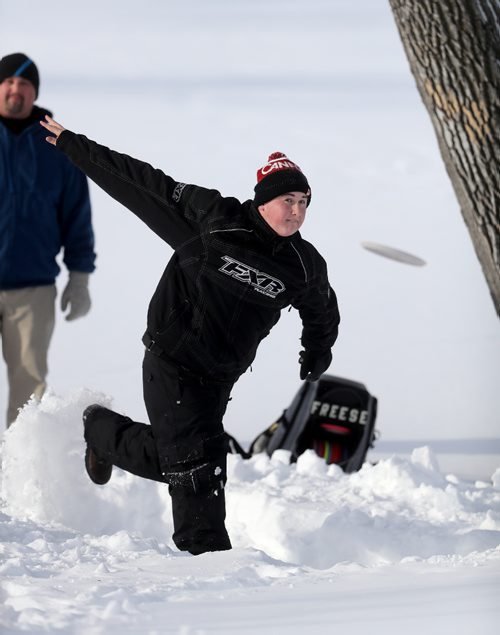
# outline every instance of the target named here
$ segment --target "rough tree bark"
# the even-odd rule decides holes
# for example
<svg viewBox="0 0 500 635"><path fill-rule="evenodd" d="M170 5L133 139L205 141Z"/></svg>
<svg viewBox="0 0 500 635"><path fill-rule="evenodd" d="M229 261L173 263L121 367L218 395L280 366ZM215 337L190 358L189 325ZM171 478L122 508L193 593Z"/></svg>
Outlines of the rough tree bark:
<svg viewBox="0 0 500 635"><path fill-rule="evenodd" d="M405 51L420 94L432 120L441 153L494 302L496 312L500 316L500 83L500 0L389 0Z"/></svg>

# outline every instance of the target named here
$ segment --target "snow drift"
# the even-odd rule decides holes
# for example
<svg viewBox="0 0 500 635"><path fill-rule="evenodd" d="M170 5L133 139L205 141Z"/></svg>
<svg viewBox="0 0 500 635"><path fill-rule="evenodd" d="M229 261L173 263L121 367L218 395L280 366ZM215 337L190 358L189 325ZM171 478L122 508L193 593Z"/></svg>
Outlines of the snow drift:
<svg viewBox="0 0 500 635"><path fill-rule="evenodd" d="M395 456L372 465L367 462L358 473L347 475L336 465L329 466L311 450L301 455L296 464L290 464L289 452L278 450L270 457L263 453L246 460L229 455L227 495L228 529L235 547L252 547L286 563L325 569L342 562L352 562L365 566L399 562L406 558L429 558L435 556L463 556L492 549L500 544L500 469L493 475L491 484L462 482L457 477L441 473L436 459L427 447L415 449L409 461ZM97 536L125 531L163 542L175 550L170 540L172 529L170 502L166 486L140 479L115 468L111 482L103 488L90 482L84 469L84 443L82 433L81 412L89 403L99 402L110 407L112 400L100 394L82 390L63 397L48 393L39 404L32 401L5 435L2 490L6 514L38 523L46 523Z"/></svg>

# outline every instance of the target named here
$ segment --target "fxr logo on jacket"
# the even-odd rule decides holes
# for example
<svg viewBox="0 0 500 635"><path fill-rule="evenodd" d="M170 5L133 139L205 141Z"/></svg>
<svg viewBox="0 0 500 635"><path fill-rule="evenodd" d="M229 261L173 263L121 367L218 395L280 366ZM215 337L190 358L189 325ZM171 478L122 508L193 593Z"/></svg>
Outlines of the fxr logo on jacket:
<svg viewBox="0 0 500 635"><path fill-rule="evenodd" d="M250 285L258 292L274 299L280 293L285 290L285 286L283 282L276 278L238 261L226 255L221 257L226 263L218 270L234 278L239 281Z"/></svg>

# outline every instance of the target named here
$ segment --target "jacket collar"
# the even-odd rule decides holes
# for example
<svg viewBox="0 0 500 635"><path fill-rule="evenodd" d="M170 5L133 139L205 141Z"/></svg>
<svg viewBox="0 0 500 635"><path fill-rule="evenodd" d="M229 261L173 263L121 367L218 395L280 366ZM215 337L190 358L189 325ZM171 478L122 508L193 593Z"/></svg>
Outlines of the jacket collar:
<svg viewBox="0 0 500 635"><path fill-rule="evenodd" d="M46 114L51 115L50 111L35 105L32 110L31 114L27 117L23 119L13 119L0 116L0 123L4 125L9 131L16 135L18 135L31 126L44 118Z"/></svg>

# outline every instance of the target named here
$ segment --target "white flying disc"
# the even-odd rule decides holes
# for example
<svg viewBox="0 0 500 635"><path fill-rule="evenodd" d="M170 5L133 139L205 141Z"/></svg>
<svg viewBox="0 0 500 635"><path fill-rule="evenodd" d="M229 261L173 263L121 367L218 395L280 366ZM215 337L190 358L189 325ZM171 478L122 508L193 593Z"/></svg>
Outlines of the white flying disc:
<svg viewBox="0 0 500 635"><path fill-rule="evenodd" d="M405 264L416 266L423 266L427 263L422 259L414 255L404 251L378 243L364 241L360 243L365 249L379 255Z"/></svg>

